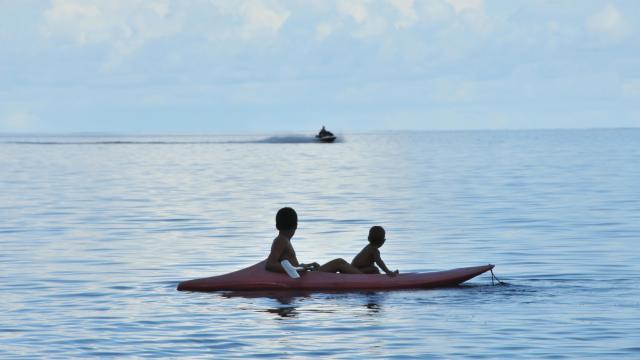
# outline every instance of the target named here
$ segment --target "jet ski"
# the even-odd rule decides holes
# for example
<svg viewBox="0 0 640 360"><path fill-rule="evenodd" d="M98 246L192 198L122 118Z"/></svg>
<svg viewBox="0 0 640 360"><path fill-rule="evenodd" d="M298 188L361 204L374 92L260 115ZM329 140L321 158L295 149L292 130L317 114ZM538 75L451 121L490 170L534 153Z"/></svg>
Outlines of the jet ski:
<svg viewBox="0 0 640 360"><path fill-rule="evenodd" d="M328 143L332 143L336 140L336 136L331 132L326 130L324 126L323 126L319 133L315 136L320 142Z"/></svg>

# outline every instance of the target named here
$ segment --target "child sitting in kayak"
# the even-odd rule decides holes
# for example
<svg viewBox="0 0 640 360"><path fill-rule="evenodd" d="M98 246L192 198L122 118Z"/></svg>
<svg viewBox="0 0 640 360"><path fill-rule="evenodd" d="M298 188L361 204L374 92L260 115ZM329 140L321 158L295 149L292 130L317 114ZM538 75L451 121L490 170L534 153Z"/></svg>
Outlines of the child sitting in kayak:
<svg viewBox="0 0 640 360"><path fill-rule="evenodd" d="M296 211L288 206L279 210L276 216L276 227L279 233L273 241L270 253L267 259L265 267L267 271L278 272L282 273L286 272L280 261L287 260L295 267L301 267L306 270L312 270L335 273L337 272L358 274L363 273L344 260L340 258L332 260L321 266L315 262L308 264L300 264L291 243L291 239L295 233L298 219Z"/></svg>
<svg viewBox="0 0 640 360"><path fill-rule="evenodd" d="M354 258L351 265L359 269L361 272L369 274L379 274L380 270L374 265L376 264L388 275L393 277L399 274L399 270L391 271L389 270L381 258L379 249L384 243L386 241L384 228L380 226L374 226L370 229L368 238L369 244L362 249Z"/></svg>

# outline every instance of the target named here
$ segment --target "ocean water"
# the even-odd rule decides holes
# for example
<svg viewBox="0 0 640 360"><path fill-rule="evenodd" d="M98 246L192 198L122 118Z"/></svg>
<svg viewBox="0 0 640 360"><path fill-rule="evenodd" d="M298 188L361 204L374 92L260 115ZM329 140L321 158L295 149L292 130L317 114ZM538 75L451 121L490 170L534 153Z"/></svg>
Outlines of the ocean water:
<svg viewBox="0 0 640 360"><path fill-rule="evenodd" d="M321 145L305 135L231 136L0 136L0 359L116 357L269 358L596 358L640 358L640 132L634 129L595 130L416 132L341 134L341 142ZM282 205L296 208L301 221L293 243L302 262L324 262L336 257L350 259L365 245L368 227L382 224L387 230L387 242L381 250L387 265L402 272L437 270L494 263L496 275L508 285L493 285L487 274L454 288L368 293L188 293L174 290L179 281L229 272L265 259L275 233L274 215Z"/></svg>

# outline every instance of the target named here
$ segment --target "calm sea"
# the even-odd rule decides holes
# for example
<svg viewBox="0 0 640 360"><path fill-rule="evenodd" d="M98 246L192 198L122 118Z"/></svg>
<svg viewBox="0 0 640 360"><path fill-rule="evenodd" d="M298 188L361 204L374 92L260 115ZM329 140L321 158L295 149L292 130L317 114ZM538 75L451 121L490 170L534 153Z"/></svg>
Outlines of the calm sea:
<svg viewBox="0 0 640 360"><path fill-rule="evenodd" d="M0 358L172 357L217 358L640 358L640 129L602 130L427 132L400 132L388 134L342 134L340 143L320 144L304 136L0 136ZM382 225L387 229L387 242L381 250L387 265L402 272L439 270L493 263L498 277L509 285L492 286L490 275L483 275L460 287L433 290L362 293L270 294L194 293L174 291L178 281L229 272L263 260L275 235L274 215L282 205L296 208L301 221L293 243L301 260L323 262L339 256L350 260L365 243L369 226Z"/></svg>

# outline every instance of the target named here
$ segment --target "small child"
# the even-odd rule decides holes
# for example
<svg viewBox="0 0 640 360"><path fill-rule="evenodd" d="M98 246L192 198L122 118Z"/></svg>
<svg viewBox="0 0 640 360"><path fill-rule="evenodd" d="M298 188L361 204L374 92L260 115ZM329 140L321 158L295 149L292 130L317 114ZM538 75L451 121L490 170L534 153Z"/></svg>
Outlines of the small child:
<svg viewBox="0 0 640 360"><path fill-rule="evenodd" d="M379 249L384 243L386 241L385 236L385 230L380 226L374 226L370 229L368 238L369 244L362 249L354 258L351 265L357 268L364 273L371 274L379 274L380 270L374 265L376 264L389 276L393 277L399 274L399 270L391 271L389 270L381 258Z"/></svg>

